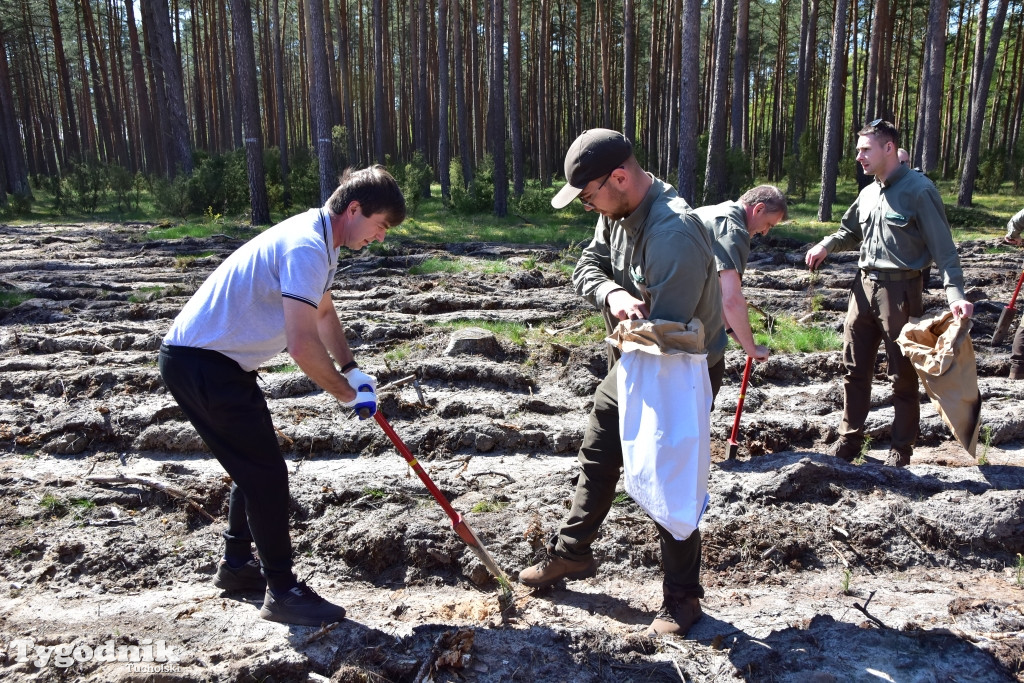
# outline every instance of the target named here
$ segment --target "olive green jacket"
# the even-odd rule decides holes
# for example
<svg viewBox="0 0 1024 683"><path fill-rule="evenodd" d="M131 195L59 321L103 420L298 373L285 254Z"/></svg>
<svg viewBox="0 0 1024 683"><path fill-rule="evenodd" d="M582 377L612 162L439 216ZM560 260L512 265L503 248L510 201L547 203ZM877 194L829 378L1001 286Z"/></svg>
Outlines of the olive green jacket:
<svg viewBox="0 0 1024 683"><path fill-rule="evenodd" d="M884 183L876 181L864 188L842 218L840 229L820 243L828 252L859 249L858 267L867 271L922 270L934 263L943 274L943 285L948 304L965 298L963 273L941 199L935 186L925 175L900 165Z"/></svg>
<svg viewBox="0 0 1024 683"><path fill-rule="evenodd" d="M711 240L703 225L688 205L671 186L652 176L653 184L640 205L626 219L610 220L602 216L598 220L593 240L583 251L572 276L575 291L588 300L599 310L606 311L606 297L614 290L623 289L648 304L649 319L688 323L695 317L703 323L708 366L712 366L723 358L728 339L724 331L719 280Z"/></svg>

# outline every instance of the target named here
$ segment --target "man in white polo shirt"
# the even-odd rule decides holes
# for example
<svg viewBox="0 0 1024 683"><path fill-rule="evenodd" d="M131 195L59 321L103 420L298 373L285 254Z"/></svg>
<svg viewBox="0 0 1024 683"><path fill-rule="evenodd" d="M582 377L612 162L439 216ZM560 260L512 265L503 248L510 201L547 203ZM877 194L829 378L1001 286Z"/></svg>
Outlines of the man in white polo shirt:
<svg viewBox="0 0 1024 683"><path fill-rule="evenodd" d="M405 220L405 200L394 178L380 165L346 173L325 206L294 216L260 234L231 254L208 278L179 313L160 346L159 367L165 383L182 410L232 479L224 559L220 561L213 585L225 590L267 590L260 616L271 621L317 626L344 618L345 609L322 598L294 576L288 524L288 474L263 393L257 385L257 368L285 348L307 376L357 414L376 411L375 379L357 368L329 292L336 272L340 246L356 251L375 241L384 241L387 229ZM259 560L251 555L254 542Z"/></svg>

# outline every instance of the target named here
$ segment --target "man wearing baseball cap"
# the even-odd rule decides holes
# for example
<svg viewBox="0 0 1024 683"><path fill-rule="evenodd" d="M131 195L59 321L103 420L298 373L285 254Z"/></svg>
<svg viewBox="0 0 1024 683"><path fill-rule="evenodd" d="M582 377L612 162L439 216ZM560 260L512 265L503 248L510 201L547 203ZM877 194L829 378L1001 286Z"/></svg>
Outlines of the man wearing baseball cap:
<svg viewBox="0 0 1024 683"><path fill-rule="evenodd" d="M722 317L721 294L711 239L702 222L671 186L645 172L634 157L632 144L620 132L604 129L585 130L570 146L565 159L566 185L552 198L552 207L561 208L578 198L586 210L599 213L594 239L583 252L573 274L574 289L603 312L609 331L622 320L648 319L687 323L696 318L703 323L708 366L713 393L717 395L724 373L724 350L727 344ZM544 560L520 572L519 581L531 587L549 586L563 579L581 579L596 575L597 564L591 546L615 496L623 460L620 438L616 372L610 371L595 392L594 405L579 454L581 470L571 511L547 546ZM657 523L664 569L663 605L647 633L684 635L701 616L702 587L699 580L702 541L698 530L681 542ZM609 345L609 368L613 369L619 354Z"/></svg>

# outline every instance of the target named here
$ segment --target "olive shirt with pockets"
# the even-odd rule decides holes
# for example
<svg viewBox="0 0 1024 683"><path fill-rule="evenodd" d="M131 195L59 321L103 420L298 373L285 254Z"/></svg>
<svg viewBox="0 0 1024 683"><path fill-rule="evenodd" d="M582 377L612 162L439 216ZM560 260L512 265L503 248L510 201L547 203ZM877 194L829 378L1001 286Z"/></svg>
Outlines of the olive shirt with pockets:
<svg viewBox="0 0 1024 683"><path fill-rule="evenodd" d="M926 176L905 166L899 166L885 182L876 181L864 188L842 218L840 229L820 243L829 253L860 247L858 265L864 271L922 271L934 262L943 275L943 286L948 304L965 298L963 272L938 190Z"/></svg>
<svg viewBox="0 0 1024 683"><path fill-rule="evenodd" d="M709 367L721 360L728 342L722 318L721 297L711 240L703 225L686 202L670 185L652 176L653 184L638 207L627 217L616 221L600 216L596 227L594 239L583 251L573 274L573 284L576 292L588 300L599 310L605 310L608 293L622 288L648 305L650 319L687 323L696 317L704 324L705 348Z"/></svg>
<svg viewBox="0 0 1024 683"><path fill-rule="evenodd" d="M711 238L718 271L734 270L742 277L745 270L751 247L751 237L746 225L746 212L743 204L733 201L727 201L719 204L700 207L694 210L697 215L703 222Z"/></svg>

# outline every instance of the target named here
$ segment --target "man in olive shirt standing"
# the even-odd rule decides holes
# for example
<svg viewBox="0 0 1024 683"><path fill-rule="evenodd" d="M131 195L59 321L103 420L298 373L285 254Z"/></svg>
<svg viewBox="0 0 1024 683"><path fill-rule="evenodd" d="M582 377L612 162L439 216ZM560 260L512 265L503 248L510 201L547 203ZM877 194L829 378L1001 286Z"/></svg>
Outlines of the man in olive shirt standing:
<svg viewBox="0 0 1024 683"><path fill-rule="evenodd" d="M585 131L571 145L564 161L567 183L551 201L554 208L562 208L578 197L586 210L600 213L593 240L580 257L572 279L577 292L606 313L607 321L646 319L687 323L696 318L703 323L709 372L713 393L719 389L724 372L724 351L727 341L721 314L721 296L710 237L699 219L671 186L643 171L633 154L632 144L620 133L603 128ZM519 581L531 587L549 586L562 579L581 579L596 575L597 565L591 547L613 502L623 460L620 436L615 365L595 391L594 404L579 454L581 468L572 509L548 544L544 560L520 572ZM681 542L657 523L664 570L663 605L648 633L684 635L701 616L700 598L704 595L700 582L701 538L698 529Z"/></svg>
<svg viewBox="0 0 1024 683"><path fill-rule="evenodd" d="M767 347L756 344L749 322L746 300L742 292L741 279L745 270L753 236L766 234L773 227L788 217L788 207L784 193L773 185L761 185L747 191L737 200L698 208L694 211L703 222L711 237L722 291L724 321L728 329L749 357L759 361L767 360L770 352Z"/></svg>
<svg viewBox="0 0 1024 683"><path fill-rule="evenodd" d="M1012 344L1009 378L1014 380L1024 379L1024 318L1022 318L1014 337ZM1022 230L1024 230L1024 208L1011 218L1007 225L1007 233L1004 238L1007 243L1020 246L1024 243L1021 237Z"/></svg>
<svg viewBox="0 0 1024 683"><path fill-rule="evenodd" d="M894 419L891 432L890 453L884 464L901 468L909 464L919 427L920 405L916 372L895 341L910 317L922 317L923 270L934 262L943 275L943 285L949 307L956 318L971 317L974 305L965 299L963 274L939 193L930 179L900 163L898 156L898 131L892 123L878 119L858 132L857 159L866 174L874 176L876 181L864 188L842 219L840 229L807 251L804 261L812 271L819 267L830 252L859 248L859 273L852 288L844 330L844 411L833 455L852 462L859 454L864 441L864 428L870 405L870 390L878 347L883 341L893 388Z"/></svg>

